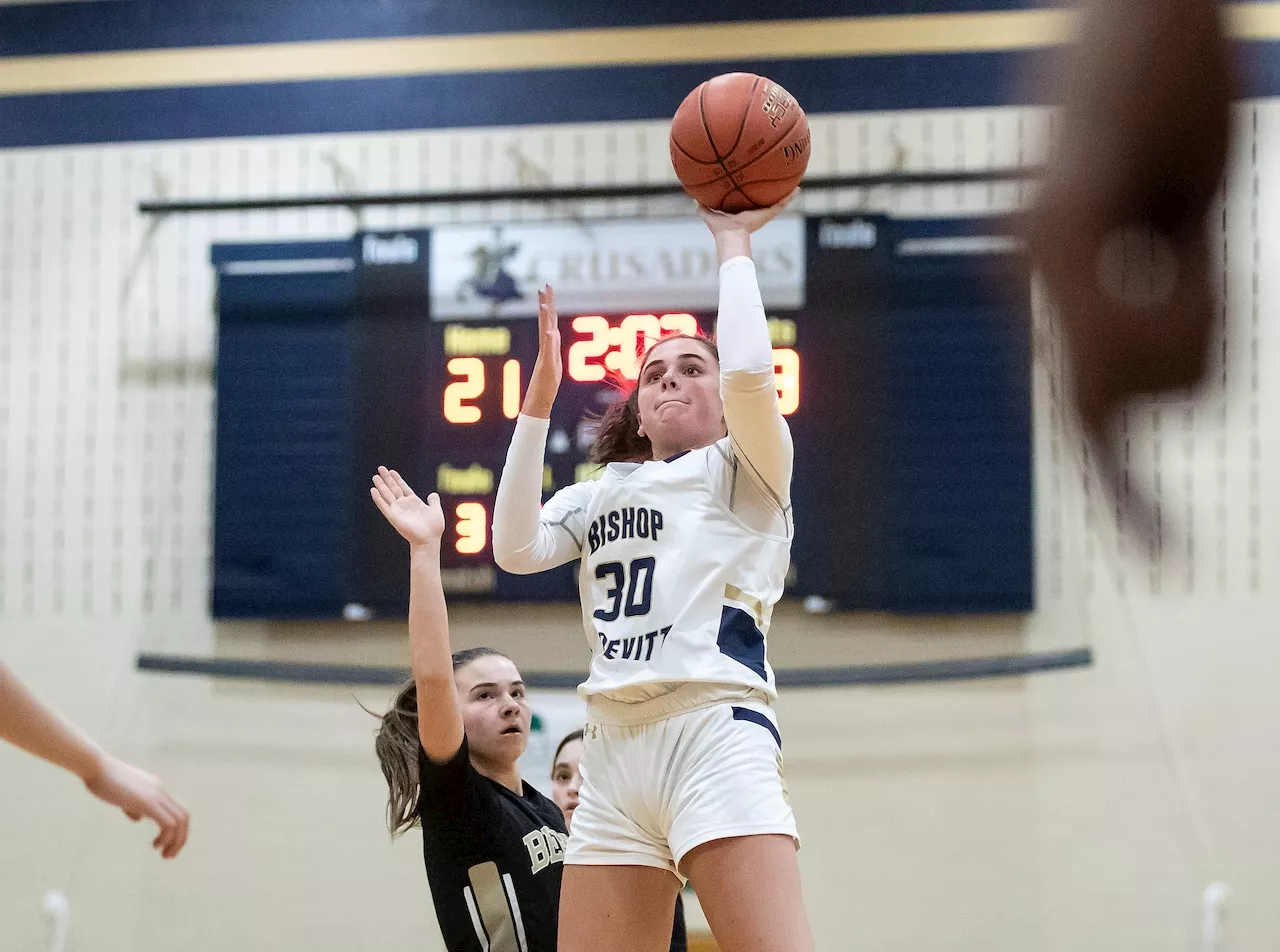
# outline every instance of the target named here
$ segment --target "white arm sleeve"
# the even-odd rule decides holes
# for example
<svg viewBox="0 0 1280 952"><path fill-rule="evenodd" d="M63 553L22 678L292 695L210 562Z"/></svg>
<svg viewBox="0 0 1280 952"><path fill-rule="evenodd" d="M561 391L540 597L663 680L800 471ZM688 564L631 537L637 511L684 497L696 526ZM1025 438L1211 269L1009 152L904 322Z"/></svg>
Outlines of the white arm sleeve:
<svg viewBox="0 0 1280 952"><path fill-rule="evenodd" d="M734 455L752 477L784 506L789 502L793 459L793 446L789 429L779 409L771 342L753 261L744 255L725 261L720 268L719 311L716 334L721 370L721 390L725 418Z"/></svg>
<svg viewBox="0 0 1280 952"><path fill-rule="evenodd" d="M521 414L518 418L497 491L492 524L492 545L495 563L503 570L515 574L530 574L559 566L580 557L586 520L586 508L592 493L592 483L578 483L558 491L544 507L540 504L545 445L550 421Z"/></svg>

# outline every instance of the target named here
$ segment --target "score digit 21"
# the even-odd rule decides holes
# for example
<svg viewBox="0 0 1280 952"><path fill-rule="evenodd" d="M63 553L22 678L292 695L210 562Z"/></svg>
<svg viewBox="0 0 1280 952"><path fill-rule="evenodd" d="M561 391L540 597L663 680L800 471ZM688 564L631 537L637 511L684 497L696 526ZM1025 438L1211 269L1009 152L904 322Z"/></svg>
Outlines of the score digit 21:
<svg viewBox="0 0 1280 952"><path fill-rule="evenodd" d="M630 383L639 376L639 359L648 342L673 334L698 334L697 319L690 313L628 314L615 325L604 316L590 315L572 318L565 369L568 379L584 383L602 382L611 374ZM485 415L478 403L491 386L485 360L475 354L506 355L510 350L510 337L507 328L468 328L454 325L446 329L445 344L447 353L465 349L472 355L450 357L445 367L450 379L443 391L443 416L451 424L469 425L480 422ZM798 352L791 347L774 347L773 353L781 413L789 416L798 408L800 395L800 364ZM501 393L501 413L513 421L519 414L523 394L524 372L519 359L504 359L496 373ZM770 320L770 331L776 343L794 343L794 322ZM450 337L467 339L467 345L450 346Z"/></svg>

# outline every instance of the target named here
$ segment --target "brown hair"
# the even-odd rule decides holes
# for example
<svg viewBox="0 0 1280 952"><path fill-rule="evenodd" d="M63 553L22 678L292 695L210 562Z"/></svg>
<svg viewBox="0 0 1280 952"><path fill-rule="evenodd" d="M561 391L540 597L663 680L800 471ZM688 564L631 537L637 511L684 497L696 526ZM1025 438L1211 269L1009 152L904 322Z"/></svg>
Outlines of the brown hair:
<svg viewBox="0 0 1280 952"><path fill-rule="evenodd" d="M652 446L649 439L639 433L640 422L638 406L639 375L626 396L609 406L599 419L596 435L588 451L587 458L592 463L629 462L641 462L652 458ZM650 353L658 345L674 339L688 339L698 341L719 363L718 349L713 341L703 336L680 334L673 334L659 339L646 350L640 362L641 376Z"/></svg>
<svg viewBox="0 0 1280 952"><path fill-rule="evenodd" d="M375 735L375 751L388 787L387 821L390 834L395 837L418 824L419 762L421 743L419 739L416 682L410 678L397 692L389 709L380 717L381 723ZM499 651L486 647L475 647L452 654L452 667L454 672L478 658L489 656L507 657Z"/></svg>
<svg viewBox="0 0 1280 952"><path fill-rule="evenodd" d="M564 747L570 743L583 740L584 734L583 729L576 729L561 739L555 750L552 760L553 772L555 763L558 759Z"/></svg>

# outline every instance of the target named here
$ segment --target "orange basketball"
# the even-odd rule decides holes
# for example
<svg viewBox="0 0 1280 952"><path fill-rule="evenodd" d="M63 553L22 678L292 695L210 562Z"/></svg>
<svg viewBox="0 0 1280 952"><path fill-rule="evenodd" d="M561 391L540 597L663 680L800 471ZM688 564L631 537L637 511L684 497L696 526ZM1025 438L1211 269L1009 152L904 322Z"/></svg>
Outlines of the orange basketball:
<svg viewBox="0 0 1280 952"><path fill-rule="evenodd" d="M810 134L805 114L794 98L780 85L752 73L725 73L703 82L686 97L673 117L670 134L670 154L675 171L686 192L705 207L731 212L769 206L783 199L799 184L806 170L810 152Z"/></svg>

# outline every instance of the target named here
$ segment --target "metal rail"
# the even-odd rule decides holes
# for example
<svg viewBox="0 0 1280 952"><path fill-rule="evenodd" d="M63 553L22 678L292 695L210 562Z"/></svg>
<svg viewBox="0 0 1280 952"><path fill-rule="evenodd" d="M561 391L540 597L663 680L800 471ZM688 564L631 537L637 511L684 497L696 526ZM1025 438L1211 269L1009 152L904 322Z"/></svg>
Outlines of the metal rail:
<svg viewBox="0 0 1280 952"><path fill-rule="evenodd" d="M676 182L649 184L584 186L533 189L525 188L439 192L381 193L246 198L240 199L183 199L143 201L137 206L143 215L159 215L310 208L418 205L449 205L497 202L539 202L658 197L682 194L682 187ZM1013 167L1009 168L963 171L905 172L831 176L815 176L805 179L803 187L806 192L845 188L896 187L954 184L958 185L1018 181L1037 177L1041 170L1036 167Z"/></svg>

